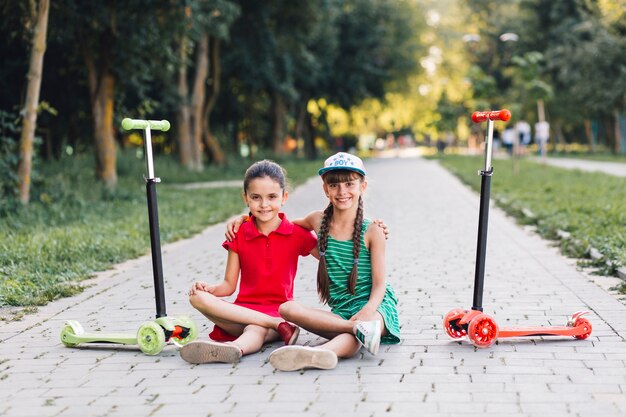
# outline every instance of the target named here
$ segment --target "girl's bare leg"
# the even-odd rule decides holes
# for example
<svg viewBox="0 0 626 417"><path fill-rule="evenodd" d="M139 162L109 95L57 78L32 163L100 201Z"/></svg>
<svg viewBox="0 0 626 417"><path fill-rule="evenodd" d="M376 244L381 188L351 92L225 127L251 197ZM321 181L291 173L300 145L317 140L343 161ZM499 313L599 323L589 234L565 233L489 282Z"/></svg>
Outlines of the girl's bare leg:
<svg viewBox="0 0 626 417"><path fill-rule="evenodd" d="M354 321L346 320L337 315L327 311L304 306L294 301L288 301L280 306L279 312L283 318L309 331L329 339L328 342L316 347L333 351L341 358L348 358L354 356L358 351L361 345L354 335L353 330L355 323ZM383 333L386 333L383 317L377 312L377 320L381 321Z"/></svg>
<svg viewBox="0 0 626 417"><path fill-rule="evenodd" d="M361 346L360 342L350 333L343 333L331 339L327 342L323 344L316 347L333 351L339 358L349 358L355 355L359 350Z"/></svg>
<svg viewBox="0 0 626 417"><path fill-rule="evenodd" d="M268 329L276 329L278 325L284 320L279 317L274 317L243 307L226 302L215 296L207 292L199 292L194 295L190 296L189 300L192 306L214 323L229 333L236 336L243 334L246 327L251 324Z"/></svg>
<svg viewBox="0 0 626 417"><path fill-rule="evenodd" d="M352 330L355 323L345 320L339 316L327 311L304 306L294 301L289 301L282 304L279 309L279 312L284 319L295 324L308 331L319 335L327 339L331 339L343 333L347 333L352 334Z"/></svg>
<svg viewBox="0 0 626 417"><path fill-rule="evenodd" d="M265 343L271 342L279 339L279 335L276 331L255 325L247 325L243 330L242 335L232 342L228 342L240 348L243 355L254 353L259 351Z"/></svg>

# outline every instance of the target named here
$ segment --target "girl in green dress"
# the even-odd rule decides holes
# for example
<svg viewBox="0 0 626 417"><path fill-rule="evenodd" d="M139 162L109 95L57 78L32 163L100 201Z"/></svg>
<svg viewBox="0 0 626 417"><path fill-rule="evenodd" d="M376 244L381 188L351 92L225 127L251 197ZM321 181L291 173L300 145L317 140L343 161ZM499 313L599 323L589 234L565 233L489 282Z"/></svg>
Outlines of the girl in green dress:
<svg viewBox="0 0 626 417"><path fill-rule="evenodd" d="M341 152L327 159L324 166L319 172L323 180L323 189L329 199L329 204L325 210L311 213L297 223L308 229L314 229L318 236L319 261L317 284L320 299L331 307L331 312L305 306L295 301L289 301L281 305L279 312L284 319L329 340L318 347L288 346L275 350L269 357L270 363L278 370L289 371L307 368L330 369L335 367L339 358L353 357L362 345L372 354L377 354L380 343L392 344L399 343L399 323L397 311L397 300L393 290L385 279L385 235L380 227L370 227L372 221L364 217L362 196L367 187L364 164L357 156Z"/></svg>

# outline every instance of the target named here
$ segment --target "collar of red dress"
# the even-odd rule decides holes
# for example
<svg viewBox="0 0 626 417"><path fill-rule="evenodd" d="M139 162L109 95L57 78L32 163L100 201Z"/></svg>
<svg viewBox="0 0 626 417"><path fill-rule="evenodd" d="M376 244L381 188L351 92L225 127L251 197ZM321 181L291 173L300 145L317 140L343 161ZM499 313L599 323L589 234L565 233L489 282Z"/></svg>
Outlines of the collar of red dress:
<svg viewBox="0 0 626 417"><path fill-rule="evenodd" d="M261 236L265 236L257 230L254 220L254 216L250 216L250 220L244 223L242 226L244 229L244 235L246 240L250 240ZM281 220L279 227L271 233L276 233L284 235L290 235L293 231L294 225L286 218L284 213L279 213L278 215Z"/></svg>

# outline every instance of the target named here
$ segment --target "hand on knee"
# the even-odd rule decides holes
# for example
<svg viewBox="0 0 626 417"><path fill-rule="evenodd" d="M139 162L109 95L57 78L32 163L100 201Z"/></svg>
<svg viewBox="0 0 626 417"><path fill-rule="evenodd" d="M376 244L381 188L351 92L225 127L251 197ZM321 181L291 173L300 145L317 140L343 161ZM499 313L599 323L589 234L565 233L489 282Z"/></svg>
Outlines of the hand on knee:
<svg viewBox="0 0 626 417"><path fill-rule="evenodd" d="M189 297L189 301L191 305L195 308L199 310L205 309L211 305L216 301L220 301L216 297L209 293L203 292L199 292L195 294L190 296Z"/></svg>

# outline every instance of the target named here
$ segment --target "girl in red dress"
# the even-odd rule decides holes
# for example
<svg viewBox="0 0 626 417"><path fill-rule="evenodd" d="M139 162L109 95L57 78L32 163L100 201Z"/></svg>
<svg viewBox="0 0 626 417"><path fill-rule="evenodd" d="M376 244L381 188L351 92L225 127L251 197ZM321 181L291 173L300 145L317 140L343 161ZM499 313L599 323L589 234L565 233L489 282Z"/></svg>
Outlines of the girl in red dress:
<svg viewBox="0 0 626 417"><path fill-rule="evenodd" d="M236 362L244 355L256 352L266 343L281 339L288 345L295 343L299 332L299 328L283 320L278 312L279 305L293 298L294 281L297 268L298 257L312 254L317 257L316 238L312 233L290 222L280 210L289 196L285 188L285 170L277 164L266 159L252 165L245 173L243 198L250 211L250 220L241 225L234 239L223 243L223 247L228 250L228 255L224 280L217 284L195 282L188 293L191 305L216 325L209 336L213 340L192 342L180 348L181 357L189 363ZM235 291L239 281L239 294L232 304L220 298L231 296Z"/></svg>

